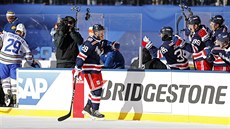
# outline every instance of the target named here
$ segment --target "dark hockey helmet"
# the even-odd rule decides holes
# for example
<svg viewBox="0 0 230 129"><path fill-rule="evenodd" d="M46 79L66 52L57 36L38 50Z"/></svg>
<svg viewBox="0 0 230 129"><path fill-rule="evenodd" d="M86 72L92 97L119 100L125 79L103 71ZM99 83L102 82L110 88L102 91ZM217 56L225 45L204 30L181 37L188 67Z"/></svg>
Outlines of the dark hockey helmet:
<svg viewBox="0 0 230 129"><path fill-rule="evenodd" d="M167 26L163 27L162 28L160 31L160 32L162 35L162 40L164 41L171 40L173 35L173 29L171 27Z"/></svg>
<svg viewBox="0 0 230 129"><path fill-rule="evenodd" d="M216 40L221 42L222 43L226 43L224 42L228 43L230 39L229 33L228 32L225 32L218 34L216 38Z"/></svg>
<svg viewBox="0 0 230 129"><path fill-rule="evenodd" d="M99 31L104 30L104 27L100 24L94 24L93 27L93 32L95 32Z"/></svg>
<svg viewBox="0 0 230 129"><path fill-rule="evenodd" d="M66 16L65 19L69 24L74 24L75 26L76 20L71 16Z"/></svg>
<svg viewBox="0 0 230 129"><path fill-rule="evenodd" d="M195 24L200 24L201 22L200 17L196 15L193 15L189 17L188 20L188 24L194 25Z"/></svg>
<svg viewBox="0 0 230 129"><path fill-rule="evenodd" d="M216 15L214 16L210 19L210 23L211 22L221 25L224 23L224 18L220 15Z"/></svg>

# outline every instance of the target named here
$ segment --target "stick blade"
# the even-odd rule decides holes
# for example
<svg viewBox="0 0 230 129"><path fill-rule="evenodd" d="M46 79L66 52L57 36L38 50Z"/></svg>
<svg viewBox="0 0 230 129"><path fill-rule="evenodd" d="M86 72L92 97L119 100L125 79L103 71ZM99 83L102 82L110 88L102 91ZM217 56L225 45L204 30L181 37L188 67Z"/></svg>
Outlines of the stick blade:
<svg viewBox="0 0 230 129"><path fill-rule="evenodd" d="M70 117L70 113L69 113L65 115L61 117L60 117L56 120L60 121L58 122L63 121Z"/></svg>
<svg viewBox="0 0 230 129"><path fill-rule="evenodd" d="M177 20L176 24L179 24L182 18L182 16L179 16Z"/></svg>

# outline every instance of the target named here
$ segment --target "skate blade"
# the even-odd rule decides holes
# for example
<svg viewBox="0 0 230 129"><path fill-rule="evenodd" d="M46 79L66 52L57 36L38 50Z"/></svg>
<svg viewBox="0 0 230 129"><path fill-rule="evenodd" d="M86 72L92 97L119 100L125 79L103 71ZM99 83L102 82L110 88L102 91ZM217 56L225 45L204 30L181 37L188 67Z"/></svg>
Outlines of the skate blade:
<svg viewBox="0 0 230 129"><path fill-rule="evenodd" d="M83 110L82 113L84 115L90 117L91 115L87 112Z"/></svg>
<svg viewBox="0 0 230 129"><path fill-rule="evenodd" d="M7 99L6 101L5 99L5 105L8 107L9 106L11 101L9 100L11 99Z"/></svg>
<svg viewBox="0 0 230 129"><path fill-rule="evenodd" d="M101 121L105 120L105 118L100 118L92 116L89 117L93 120L100 120L98 121L102 120Z"/></svg>

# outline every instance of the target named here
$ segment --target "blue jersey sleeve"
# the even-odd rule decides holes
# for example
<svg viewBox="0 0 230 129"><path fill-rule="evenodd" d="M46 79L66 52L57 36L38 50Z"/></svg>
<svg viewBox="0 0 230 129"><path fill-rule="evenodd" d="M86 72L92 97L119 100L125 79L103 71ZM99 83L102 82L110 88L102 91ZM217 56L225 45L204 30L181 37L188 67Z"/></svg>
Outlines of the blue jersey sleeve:
<svg viewBox="0 0 230 129"><path fill-rule="evenodd" d="M91 42L86 41L83 45L82 43L82 48L81 46L80 51L77 57L76 64L77 68L80 68L80 70L83 65L88 56L93 50L92 51L93 47L91 44Z"/></svg>
<svg viewBox="0 0 230 129"><path fill-rule="evenodd" d="M157 54L158 48L157 48L154 46L150 48L149 51L152 58L152 59L157 58Z"/></svg>
<svg viewBox="0 0 230 129"><path fill-rule="evenodd" d="M107 56L104 63L104 67L107 68L113 68L114 66L114 60L115 56L113 52L108 52Z"/></svg>

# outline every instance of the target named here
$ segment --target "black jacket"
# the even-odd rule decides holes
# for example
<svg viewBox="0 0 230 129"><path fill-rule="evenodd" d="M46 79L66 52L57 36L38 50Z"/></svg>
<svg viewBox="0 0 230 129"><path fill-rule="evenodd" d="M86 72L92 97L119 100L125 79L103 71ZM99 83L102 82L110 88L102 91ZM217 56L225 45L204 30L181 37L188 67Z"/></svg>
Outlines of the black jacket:
<svg viewBox="0 0 230 129"><path fill-rule="evenodd" d="M82 44L83 43L83 39L80 33L73 30L70 32L64 32L60 30L59 30L55 33L54 38L54 43L56 47L56 55L57 63L74 63L76 62L76 58L79 52L78 46Z"/></svg>

